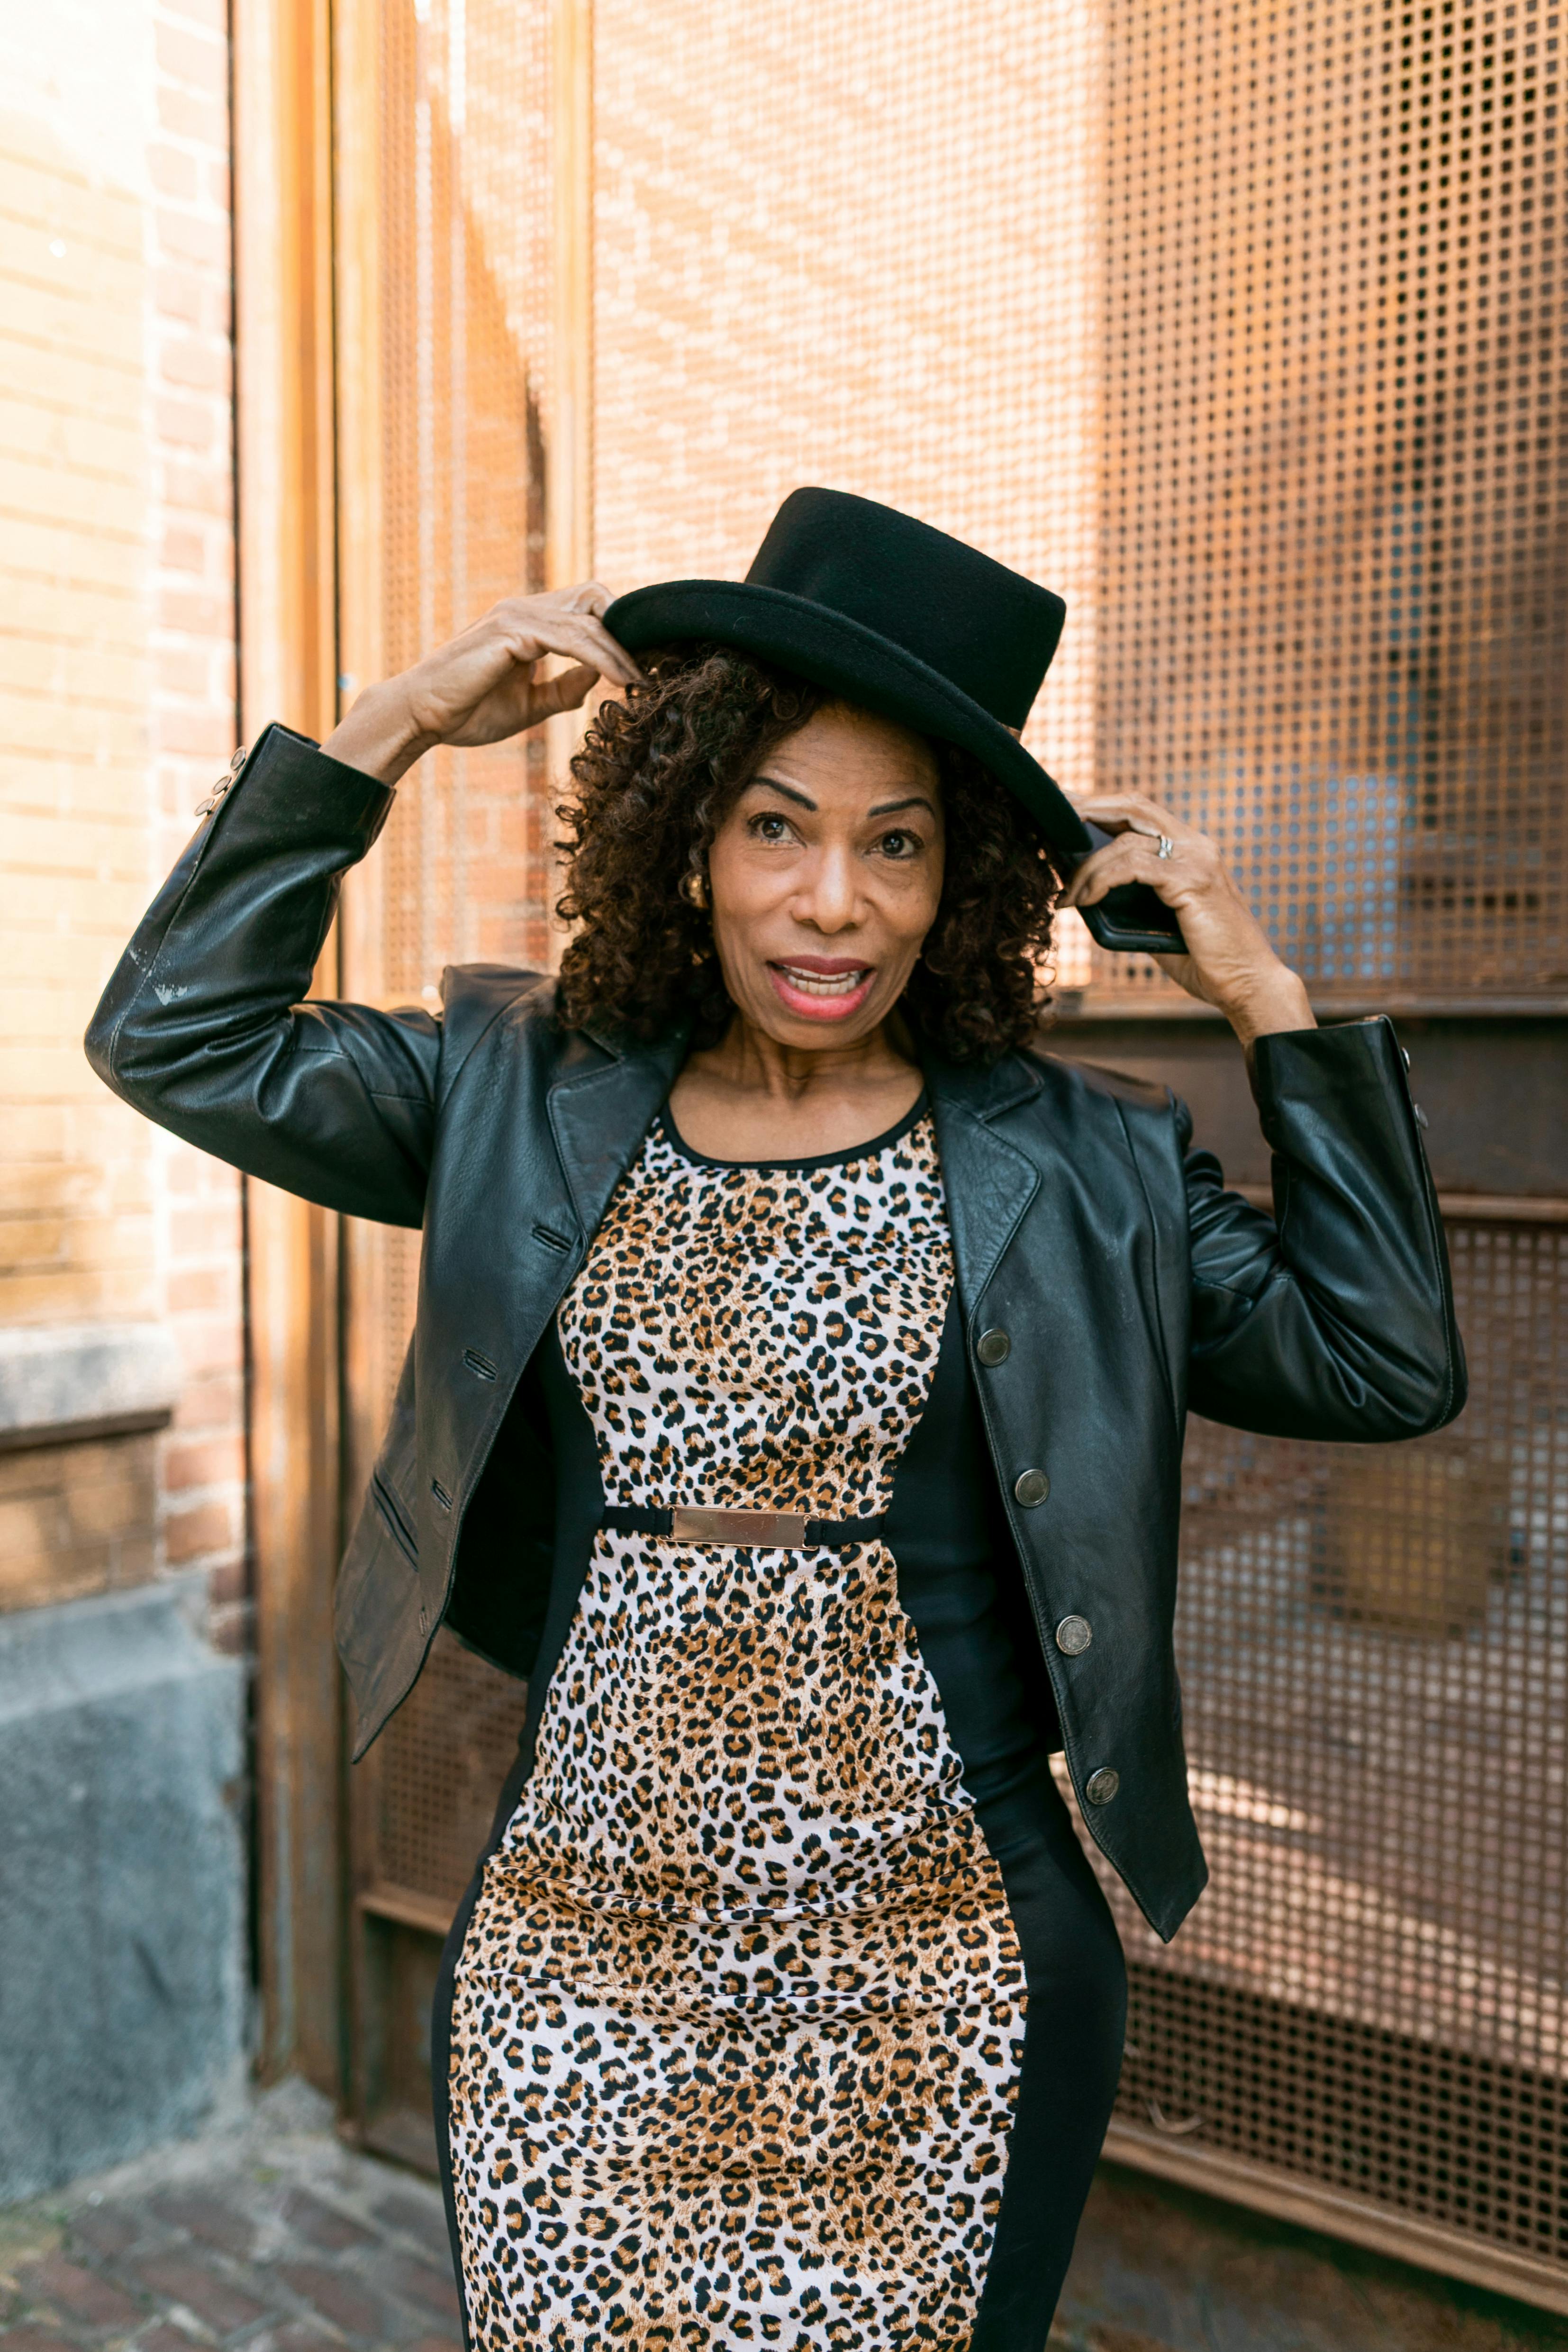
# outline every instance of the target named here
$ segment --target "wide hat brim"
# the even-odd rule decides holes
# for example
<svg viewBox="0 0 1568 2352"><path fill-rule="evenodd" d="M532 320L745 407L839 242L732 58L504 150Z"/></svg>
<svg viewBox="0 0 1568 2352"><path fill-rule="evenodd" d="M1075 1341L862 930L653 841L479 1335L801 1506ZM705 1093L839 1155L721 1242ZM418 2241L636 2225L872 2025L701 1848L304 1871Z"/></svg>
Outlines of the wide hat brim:
<svg viewBox="0 0 1568 2352"><path fill-rule="evenodd" d="M1029 810L1051 846L1071 853L1086 853L1092 845L1082 819L1056 782L1006 726L949 680L897 643L828 605L761 583L695 580L656 583L617 598L604 616L605 628L631 653L685 640L719 642L791 671L853 704L971 752Z"/></svg>

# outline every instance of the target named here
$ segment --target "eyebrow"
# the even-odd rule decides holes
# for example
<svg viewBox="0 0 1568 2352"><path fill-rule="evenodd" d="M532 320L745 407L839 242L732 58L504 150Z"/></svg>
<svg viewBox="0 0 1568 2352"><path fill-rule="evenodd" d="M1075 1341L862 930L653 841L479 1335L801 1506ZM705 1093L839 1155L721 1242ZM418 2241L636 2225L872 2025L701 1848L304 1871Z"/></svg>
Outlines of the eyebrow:
<svg viewBox="0 0 1568 2352"><path fill-rule="evenodd" d="M805 794L770 776L760 774L750 779L751 786L765 785L810 812L816 813L819 805Z"/></svg>
<svg viewBox="0 0 1568 2352"><path fill-rule="evenodd" d="M819 805L805 794L773 777L762 773L751 779L752 785L765 785L810 812L817 813ZM916 793L885 803L879 803L867 812L868 817L875 817L912 807L920 807L934 814L933 803L925 794Z"/></svg>

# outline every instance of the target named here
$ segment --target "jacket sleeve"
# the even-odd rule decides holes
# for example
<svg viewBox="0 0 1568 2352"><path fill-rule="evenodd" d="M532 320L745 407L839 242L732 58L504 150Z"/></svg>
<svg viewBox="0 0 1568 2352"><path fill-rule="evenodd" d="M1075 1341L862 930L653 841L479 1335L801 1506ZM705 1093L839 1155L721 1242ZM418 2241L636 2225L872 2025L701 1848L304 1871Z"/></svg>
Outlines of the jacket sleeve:
<svg viewBox="0 0 1568 2352"><path fill-rule="evenodd" d="M1399 1048L1389 1021L1378 1019L1260 1038L1248 1057L1253 1090L1272 1160L1273 1218L1227 1190L1214 1155L1190 1147L1191 1118L1176 1106L1186 1167L1193 1282L1191 1409L1218 1423L1267 1434L1368 1443L1411 1437L1443 1426L1463 1408L1467 1372L1454 1314L1446 1241Z"/></svg>
<svg viewBox="0 0 1568 2352"><path fill-rule="evenodd" d="M292 1192L340 1211L394 1224L420 1225L431 1151L441 1024L427 1013L304 1001L337 907L341 875L372 845L394 797L391 789L276 725L259 739L238 778L190 842L111 975L85 1039L89 1060L108 1086L148 1118L219 1159Z"/></svg>

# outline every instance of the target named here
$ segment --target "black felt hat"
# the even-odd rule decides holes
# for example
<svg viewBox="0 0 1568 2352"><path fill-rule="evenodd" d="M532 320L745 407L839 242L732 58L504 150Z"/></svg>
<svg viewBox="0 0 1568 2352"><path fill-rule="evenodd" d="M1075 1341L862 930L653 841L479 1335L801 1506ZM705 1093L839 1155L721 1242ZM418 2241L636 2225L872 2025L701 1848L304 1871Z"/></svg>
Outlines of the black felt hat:
<svg viewBox="0 0 1568 2352"><path fill-rule="evenodd" d="M1030 811L1049 842L1066 851L1087 851L1091 840L1070 801L1009 730L1021 729L1057 646L1065 615L1062 599L949 536L885 506L850 494L801 488L780 506L745 582L681 581L651 585L617 599L604 617L607 628L630 652L686 639L722 643L777 664L862 707L968 750Z"/></svg>

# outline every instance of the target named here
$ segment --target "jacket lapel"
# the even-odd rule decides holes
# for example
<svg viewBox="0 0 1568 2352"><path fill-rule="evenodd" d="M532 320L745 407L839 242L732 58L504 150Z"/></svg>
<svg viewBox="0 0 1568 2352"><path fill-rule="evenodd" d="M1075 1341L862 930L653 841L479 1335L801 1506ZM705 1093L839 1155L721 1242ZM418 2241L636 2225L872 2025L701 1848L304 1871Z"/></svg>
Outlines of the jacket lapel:
<svg viewBox="0 0 1568 2352"><path fill-rule="evenodd" d="M684 1027L650 1045L627 1046L593 1039L573 1056L549 1089L548 1110L551 1131L579 1223L580 1250L585 1254L604 1216L613 1191L635 1156L685 1058L687 1034Z"/></svg>
<svg viewBox="0 0 1568 2352"><path fill-rule="evenodd" d="M926 1056L925 1072L934 1114L958 1288L967 1321L972 1314L1040 1186L1040 1173L1030 1159L995 1131L991 1122L1040 1090L1040 1078L1029 1064L1012 1055L992 1069L980 1070Z"/></svg>
<svg viewBox="0 0 1568 2352"><path fill-rule="evenodd" d="M646 1049L572 1037L545 1083L546 1130L535 1073L525 1053L497 1055L511 1095L513 1111L479 1123L481 1149L452 1154L443 1172L441 1212L428 1219L421 1275L421 1310L415 1336L421 1458L402 1499L418 1529L420 1559L436 1594L444 1590L455 1530L515 1393L518 1378L599 1229L615 1185L634 1157L685 1055L685 1035L679 1034ZM455 1363L471 1375L453 1380Z"/></svg>

